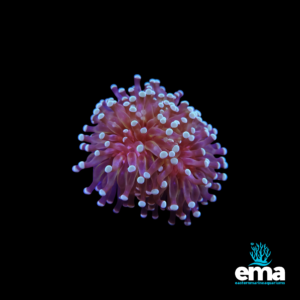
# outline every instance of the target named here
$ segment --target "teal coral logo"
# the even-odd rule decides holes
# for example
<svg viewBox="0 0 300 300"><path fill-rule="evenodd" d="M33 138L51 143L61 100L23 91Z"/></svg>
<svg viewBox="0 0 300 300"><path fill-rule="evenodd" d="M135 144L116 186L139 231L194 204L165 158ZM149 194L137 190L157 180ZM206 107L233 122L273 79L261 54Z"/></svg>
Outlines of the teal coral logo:
<svg viewBox="0 0 300 300"><path fill-rule="evenodd" d="M256 244L256 246L252 246L255 244L253 243L251 243L251 249L254 251L249 253L254 261L253 263L249 264L249 266L252 265L265 266L269 265L272 260L268 262L267 260L269 257L271 253L272 252L268 250L270 249L265 245L260 244Z"/></svg>

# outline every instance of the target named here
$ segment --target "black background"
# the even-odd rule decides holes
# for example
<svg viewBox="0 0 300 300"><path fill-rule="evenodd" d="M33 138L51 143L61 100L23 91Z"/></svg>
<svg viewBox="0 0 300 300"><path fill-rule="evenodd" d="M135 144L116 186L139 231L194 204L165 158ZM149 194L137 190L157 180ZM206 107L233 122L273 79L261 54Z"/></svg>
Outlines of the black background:
<svg viewBox="0 0 300 300"><path fill-rule="evenodd" d="M175 288L183 279L191 284L184 287L198 290L201 286L210 284L228 289L235 288L235 269L240 266L247 266L252 262L250 242L267 244L272 253L270 267L283 266L286 270L286 285L290 284L288 258L294 251L290 245L295 240L289 236L289 204L281 188L287 184L285 173L279 169L284 160L282 156L285 129L280 122L285 113L282 109L290 82L286 81L285 61L280 59L269 41L252 45L242 39L237 43L229 39L224 39L217 45L203 47L197 43L178 47L180 41L160 44L144 37L135 43L105 38L98 40L82 35L79 43L74 36L67 38L60 52L60 72L57 83L61 88L59 109L64 115L63 142L57 148L58 153L63 149L63 166L58 175L64 177L61 191L52 205L57 206L59 229L58 244L72 257L71 272L83 268L83 272L90 274L95 282L106 282L107 278L133 281L130 285L146 284L152 286L170 284ZM81 142L77 138L85 124L91 125L90 116L99 100L114 96L110 89L112 83L127 90L133 85L134 74L141 74L141 86L151 78L159 79L169 93L182 89L184 93L182 100L186 100L202 113L203 120L218 130L217 141L229 151L226 157L229 166L227 170L228 180L222 183L222 191L216 191L217 201L200 207L201 215L198 219L192 217L192 226L186 226L177 217L175 226L168 225L169 212L160 210L158 220L153 220L150 213L146 219L140 218L140 208L121 208L119 215L113 212L114 203L101 208L95 204L100 197L96 191L86 196L82 190L92 182L92 169L87 169L77 173L72 173L72 166L86 159L87 153L78 149ZM153 282L149 281L146 276L152 276Z"/></svg>

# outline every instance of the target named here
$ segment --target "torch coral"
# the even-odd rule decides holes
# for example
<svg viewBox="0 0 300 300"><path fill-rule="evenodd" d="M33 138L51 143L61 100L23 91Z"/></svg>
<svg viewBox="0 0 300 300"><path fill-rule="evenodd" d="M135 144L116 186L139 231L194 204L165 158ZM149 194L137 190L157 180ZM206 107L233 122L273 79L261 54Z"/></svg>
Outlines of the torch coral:
<svg viewBox="0 0 300 300"><path fill-rule="evenodd" d="M170 210L169 225L175 225L175 216L184 221L185 226L191 224L191 211L194 217L200 217L199 204L205 205L216 200L216 196L209 193L208 189L221 190L221 185L213 180L225 181L228 175L215 171L221 168L226 169L228 165L224 157L214 157L227 154L226 148L221 148L220 143L212 143L216 140L217 130L202 120L200 111L194 109L186 100L177 105L184 93L180 90L174 93L167 93L159 80L152 79L145 83L145 89L141 89L139 75L134 75L134 86L128 89L129 96L123 87L119 89L115 84L111 85L111 89L117 99L111 98L101 100L96 106L91 117L91 123L96 126L84 125L83 132L92 132L91 136L80 134L78 138L82 143L79 148L91 153L85 162L81 161L71 169L75 172L93 167L93 181L90 186L84 188L84 194L90 194L95 189L102 196L97 203L101 207L108 203L113 203L116 193L118 199L113 211L118 214L122 206L133 208L135 197L139 200L138 204L141 208L141 217L145 218L148 211L152 211L152 219L158 219L158 206L162 210Z"/></svg>

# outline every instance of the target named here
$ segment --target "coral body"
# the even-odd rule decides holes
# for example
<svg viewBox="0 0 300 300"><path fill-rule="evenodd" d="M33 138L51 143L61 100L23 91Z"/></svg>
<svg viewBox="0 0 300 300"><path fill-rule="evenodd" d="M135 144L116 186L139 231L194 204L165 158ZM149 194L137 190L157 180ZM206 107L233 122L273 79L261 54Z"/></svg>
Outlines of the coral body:
<svg viewBox="0 0 300 300"><path fill-rule="evenodd" d="M92 132L91 136L82 134L77 137L82 142L80 149L91 153L85 162L81 161L78 165L73 166L72 171L77 172L87 168L93 168L93 181L90 186L84 189L84 194L90 194L94 189L99 192L101 197L97 204L103 207L106 203L113 203L116 193L118 199L113 211L117 214L122 207L134 207L135 196L141 209L141 217L146 217L148 211L152 211L152 219L158 219L158 208L170 210L169 224L174 225L176 216L187 225L191 224L191 212L194 217L200 217L199 204L205 205L216 200L216 196L209 193L208 189L221 190L221 185L213 180L223 181L227 179L227 174L216 171L221 168L227 169L228 165L223 156L227 153L226 148L221 148L220 143L212 143L216 140L217 130L202 120L200 111L196 110L186 101L179 102L184 93L180 90L174 93L167 93L159 80L152 79L145 83L145 89L141 89L139 75L134 75L134 86L128 89L129 96L124 89L112 84L111 89L117 99L111 98L100 101L96 106L91 117L91 123L96 126L83 126L84 132Z"/></svg>

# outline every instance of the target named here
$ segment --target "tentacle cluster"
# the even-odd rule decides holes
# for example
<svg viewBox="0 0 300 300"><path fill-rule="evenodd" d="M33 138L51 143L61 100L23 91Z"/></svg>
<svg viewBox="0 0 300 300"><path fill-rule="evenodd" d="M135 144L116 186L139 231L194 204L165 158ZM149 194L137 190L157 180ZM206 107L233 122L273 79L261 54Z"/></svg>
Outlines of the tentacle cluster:
<svg viewBox="0 0 300 300"><path fill-rule="evenodd" d="M96 106L91 117L91 123L96 126L85 125L82 131L93 133L89 135L81 134L77 137L82 142L80 149L91 153L85 162L81 161L71 169L76 172L93 167L93 183L84 189L84 194L90 194L94 189L99 192L101 197L97 204L103 207L106 203L113 203L116 193L118 199L113 211L117 214L122 207L134 207L135 196L141 209L141 217L145 218L148 211L152 211L152 219L158 219L158 208L170 210L169 224L174 225L176 216L187 225L191 224L191 212L195 218L200 216L199 204L206 205L210 202L216 201L216 196L209 193L208 189L221 190L221 185L214 180L223 181L227 180L227 174L216 171L221 168L225 169L229 166L223 156L227 153L226 148L221 148L220 143L212 143L216 140L217 130L202 120L200 111L196 110L186 101L179 102L183 95L181 90L174 93L167 93L159 80L151 79L142 90L140 84L141 77L135 74L133 87L129 88L127 94L124 88L119 88L114 84L110 87L117 99L111 98L101 100Z"/></svg>

